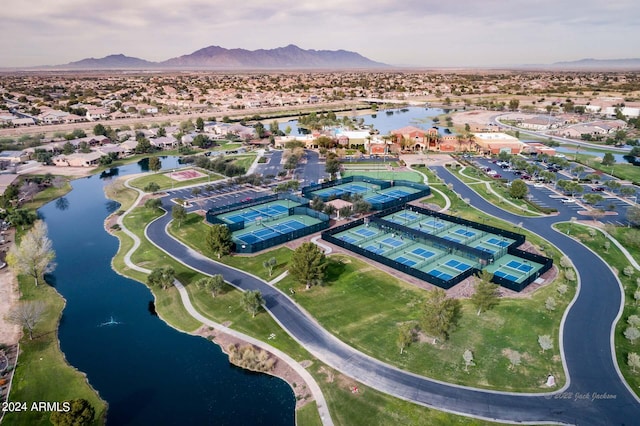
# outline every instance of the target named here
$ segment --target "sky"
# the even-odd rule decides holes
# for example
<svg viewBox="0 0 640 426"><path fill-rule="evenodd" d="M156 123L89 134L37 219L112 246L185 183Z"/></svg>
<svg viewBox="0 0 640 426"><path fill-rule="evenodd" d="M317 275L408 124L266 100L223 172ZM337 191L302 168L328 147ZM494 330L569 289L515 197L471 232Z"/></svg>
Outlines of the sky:
<svg viewBox="0 0 640 426"><path fill-rule="evenodd" d="M640 0L320 0L244 0L236 2L217 0L28 0L2 0L0 14L3 42L0 51L0 67L21 67L62 64L90 57L100 58L112 54L123 54L152 61L160 61L186 54L211 45L227 48L268 49L294 44L304 49L331 50L342 49L357 52L372 60L398 66L431 67L483 67L549 63L587 58L616 59L640 57Z"/></svg>

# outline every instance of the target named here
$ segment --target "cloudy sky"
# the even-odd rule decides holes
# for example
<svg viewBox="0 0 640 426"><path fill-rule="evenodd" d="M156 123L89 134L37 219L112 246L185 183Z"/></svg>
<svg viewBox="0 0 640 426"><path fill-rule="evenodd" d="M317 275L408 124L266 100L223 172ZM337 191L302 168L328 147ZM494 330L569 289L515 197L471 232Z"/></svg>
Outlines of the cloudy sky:
<svg viewBox="0 0 640 426"><path fill-rule="evenodd" d="M636 0L296 0L244 0L235 2L219 0L28 0L2 0L0 14L3 42L0 51L0 67L15 67L62 64L88 57L99 57L119 53L158 62L215 44L226 48L267 49L293 44L305 49L348 50L355 51L373 60L395 65L434 67L461 67L541 64L586 58L610 59L640 57L640 2Z"/></svg>

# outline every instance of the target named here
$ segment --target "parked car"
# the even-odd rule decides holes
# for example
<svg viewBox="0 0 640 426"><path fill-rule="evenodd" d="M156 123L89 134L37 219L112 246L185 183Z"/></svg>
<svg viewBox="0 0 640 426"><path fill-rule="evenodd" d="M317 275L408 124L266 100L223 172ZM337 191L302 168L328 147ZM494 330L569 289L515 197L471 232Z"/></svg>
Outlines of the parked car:
<svg viewBox="0 0 640 426"><path fill-rule="evenodd" d="M497 174L493 174L492 176L495 180L496 179L502 178L502 175L495 173Z"/></svg>
<svg viewBox="0 0 640 426"><path fill-rule="evenodd" d="M576 202L576 200L572 198L564 198L566 199L562 199L561 202L565 204L574 203Z"/></svg>
<svg viewBox="0 0 640 426"><path fill-rule="evenodd" d="M591 191L596 192L601 192L605 191L605 188L601 186L597 186L599 187L593 187L592 186Z"/></svg>

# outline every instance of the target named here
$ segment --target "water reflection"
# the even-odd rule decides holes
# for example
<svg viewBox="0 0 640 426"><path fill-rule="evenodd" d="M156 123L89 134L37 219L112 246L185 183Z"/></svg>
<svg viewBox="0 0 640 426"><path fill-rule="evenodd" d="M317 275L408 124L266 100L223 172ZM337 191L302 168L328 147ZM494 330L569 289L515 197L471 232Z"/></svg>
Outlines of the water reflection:
<svg viewBox="0 0 640 426"><path fill-rule="evenodd" d="M70 204L68 198L64 197L60 197L55 201L55 205L56 209L63 211L67 210L68 209Z"/></svg>

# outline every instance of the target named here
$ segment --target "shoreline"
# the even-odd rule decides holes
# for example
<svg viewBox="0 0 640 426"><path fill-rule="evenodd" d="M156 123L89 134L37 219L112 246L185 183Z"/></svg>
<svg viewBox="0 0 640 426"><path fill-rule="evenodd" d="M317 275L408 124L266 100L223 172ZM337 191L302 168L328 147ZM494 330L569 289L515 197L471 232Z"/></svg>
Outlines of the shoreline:
<svg viewBox="0 0 640 426"><path fill-rule="evenodd" d="M289 363L266 348L258 348L266 350L276 361L273 371L254 371L257 373L267 374L279 378L289 384L293 392L296 401L295 408L296 411L308 404L308 403L316 401L311 392L309 384L295 370ZM210 327L202 323L197 329L191 332L181 329L165 319L159 312L158 316L166 324L170 327L180 332L204 338L219 346L222 352L228 356L229 363L235 365L240 368L244 368L233 363L226 348L230 344L235 344L241 346L247 345L257 347L252 342L230 334L219 329L221 328ZM119 254L122 247L122 241L120 237L112 232L112 226L117 223L120 216L115 212L106 217L104 223L104 228L106 232L118 239L119 243L118 251L114 254L114 258ZM140 281L115 268L112 257L111 265L112 269L117 273L140 282ZM127 208L131 209L140 205L142 199L137 199ZM137 175L125 176L116 179L124 182ZM300 364L305 368L311 365L312 361L304 361ZM146 283L141 283L150 289L156 303L156 296L153 290L148 287ZM260 341L268 346L268 343ZM228 325L222 324L223 328ZM254 370L247 369L249 372Z"/></svg>

